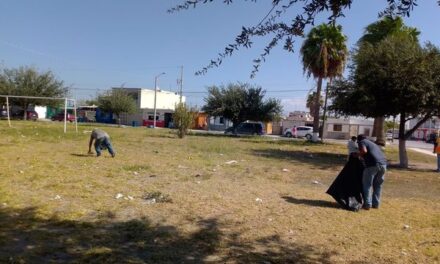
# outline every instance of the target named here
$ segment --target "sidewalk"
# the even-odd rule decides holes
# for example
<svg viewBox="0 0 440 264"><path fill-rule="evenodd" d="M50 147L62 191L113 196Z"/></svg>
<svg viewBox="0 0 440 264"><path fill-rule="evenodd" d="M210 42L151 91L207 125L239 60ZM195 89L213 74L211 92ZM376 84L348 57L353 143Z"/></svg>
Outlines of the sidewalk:
<svg viewBox="0 0 440 264"><path fill-rule="evenodd" d="M427 155L436 156L436 154L432 153L433 152L425 149L415 148L409 148L407 149L415 151L421 153L422 153Z"/></svg>

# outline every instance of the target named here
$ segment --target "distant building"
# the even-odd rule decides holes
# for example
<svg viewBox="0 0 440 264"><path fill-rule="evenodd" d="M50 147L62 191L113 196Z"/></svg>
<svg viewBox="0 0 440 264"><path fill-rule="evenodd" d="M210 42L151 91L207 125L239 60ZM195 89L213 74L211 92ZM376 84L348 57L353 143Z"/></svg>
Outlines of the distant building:
<svg viewBox="0 0 440 264"><path fill-rule="evenodd" d="M358 136L356 135L362 134L368 137L372 136L374 121L374 119L368 118L348 117L346 118L328 118L325 122L325 126L323 130L324 138L339 139L348 139L353 136Z"/></svg>
<svg viewBox="0 0 440 264"><path fill-rule="evenodd" d="M282 135L285 130L291 128L295 126L313 126L313 118L310 114L310 113L303 111L293 111L295 112L290 112L288 116L277 122L273 122L272 129L272 134L277 135Z"/></svg>
<svg viewBox="0 0 440 264"><path fill-rule="evenodd" d="M127 92L136 101L137 111L135 114L121 114L121 122L126 125L136 125L151 126L154 122L154 99L155 93L154 89L138 88L111 88L114 89L121 89ZM156 127L168 127L172 126L172 114L174 113L176 104L180 103L180 96L177 92L166 91L158 89L156 93ZM185 96L182 96L182 103L186 100Z"/></svg>
<svg viewBox="0 0 440 264"><path fill-rule="evenodd" d="M429 134L433 133L440 129L440 121L439 117L432 117L432 118L423 123L411 136L411 138L416 139L424 140L425 139L429 136ZM421 117L416 117L418 118L411 119L408 124L407 129L409 128L413 128L421 119Z"/></svg>

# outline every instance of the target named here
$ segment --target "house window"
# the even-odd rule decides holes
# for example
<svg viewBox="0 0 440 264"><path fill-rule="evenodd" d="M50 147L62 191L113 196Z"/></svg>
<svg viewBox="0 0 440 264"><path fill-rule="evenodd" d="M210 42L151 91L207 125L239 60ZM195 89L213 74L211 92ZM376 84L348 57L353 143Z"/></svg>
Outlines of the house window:
<svg viewBox="0 0 440 264"><path fill-rule="evenodd" d="M219 120L219 124L224 124L224 117L220 117Z"/></svg>
<svg viewBox="0 0 440 264"><path fill-rule="evenodd" d="M369 128L365 128L364 130L364 134L365 136L369 136L370 134L370 129Z"/></svg>
<svg viewBox="0 0 440 264"><path fill-rule="evenodd" d="M148 115L148 120L154 120L154 114L150 115ZM156 120L159 120L159 115L156 115Z"/></svg>
<svg viewBox="0 0 440 264"><path fill-rule="evenodd" d="M340 124L334 124L333 127L333 131L340 132L342 131L342 125Z"/></svg>

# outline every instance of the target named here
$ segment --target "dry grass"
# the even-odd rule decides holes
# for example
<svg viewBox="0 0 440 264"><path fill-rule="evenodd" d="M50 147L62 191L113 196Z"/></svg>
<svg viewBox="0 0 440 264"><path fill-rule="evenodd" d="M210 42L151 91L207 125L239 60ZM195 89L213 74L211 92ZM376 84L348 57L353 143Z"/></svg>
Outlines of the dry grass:
<svg viewBox="0 0 440 264"><path fill-rule="evenodd" d="M136 128L105 128L112 137L117 156L113 160L107 152L100 158L86 155L89 134L82 132L92 127L81 126L79 135L70 132L65 136L59 123L14 122L14 128L8 128L5 122L0 122L0 262L23 263L240 263L440 263L440 176L433 171L435 162L434 158L410 152L410 161L417 165L411 170L390 169L385 182L382 209L354 213L340 209L325 191L344 164L346 151L343 145L313 145L300 141L275 141L268 139L192 135L180 140L171 131ZM150 203L144 198L152 194L169 198L165 203ZM397 162L397 150L387 150L387 157L392 161ZM124 195L119 199L115 198L118 193ZM236 164L225 164L234 159Z"/></svg>

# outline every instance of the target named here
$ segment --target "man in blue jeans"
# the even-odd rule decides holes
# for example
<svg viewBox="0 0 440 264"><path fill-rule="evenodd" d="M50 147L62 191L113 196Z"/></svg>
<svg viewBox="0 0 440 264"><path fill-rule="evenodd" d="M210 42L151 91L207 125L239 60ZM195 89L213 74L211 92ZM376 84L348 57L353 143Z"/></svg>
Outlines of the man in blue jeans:
<svg viewBox="0 0 440 264"><path fill-rule="evenodd" d="M94 140L95 140L95 144L94 145L97 157L101 156L101 151L107 149L109 149L108 150L112 157L115 157L115 153L112 146L110 139L110 136L104 131L100 129L93 129L90 139L89 144L89 149L88 153L92 155L91 147Z"/></svg>
<svg viewBox="0 0 440 264"><path fill-rule="evenodd" d="M381 190L384 179L385 174L387 167L387 162L385 157L382 151L379 146L372 142L367 140L365 136L361 134L357 138L359 149L359 153L360 157L364 160L365 164L365 168L363 172L362 182L363 188L363 192L364 200L363 209L368 210L372 207L377 209L379 208L380 202ZM371 196L371 188L374 190Z"/></svg>

